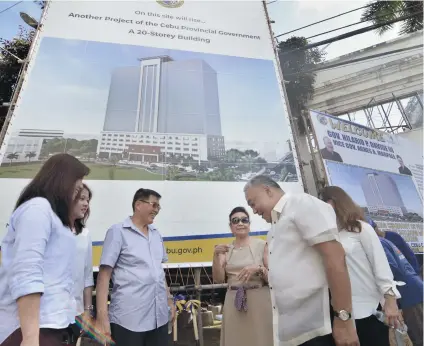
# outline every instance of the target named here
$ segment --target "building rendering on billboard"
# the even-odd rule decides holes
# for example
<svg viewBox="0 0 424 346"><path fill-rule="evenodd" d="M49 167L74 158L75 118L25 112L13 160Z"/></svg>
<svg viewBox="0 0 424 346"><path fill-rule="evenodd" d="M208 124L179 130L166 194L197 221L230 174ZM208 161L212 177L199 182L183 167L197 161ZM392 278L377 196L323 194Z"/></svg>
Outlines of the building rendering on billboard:
<svg viewBox="0 0 424 346"><path fill-rule="evenodd" d="M403 201L401 195L395 182L390 176L384 174L372 173L368 173L362 182L362 189L366 200L368 211L374 213L379 213L383 214L387 213L402 216L407 212Z"/></svg>
<svg viewBox="0 0 424 346"><path fill-rule="evenodd" d="M200 59L196 59L176 61L168 56L160 56L140 59L140 66L122 67L117 68L113 71L112 75L102 136L98 148L98 155L102 158L109 158L112 154L124 158L129 151L129 145L133 145L131 158L138 158L130 161L153 162L164 161L167 155L190 156L197 160L205 161L211 157L222 157L225 153L225 144L221 129L217 74L210 65ZM145 148L150 145L161 148L162 155L152 156L143 154ZM135 144L141 147L135 156Z"/></svg>

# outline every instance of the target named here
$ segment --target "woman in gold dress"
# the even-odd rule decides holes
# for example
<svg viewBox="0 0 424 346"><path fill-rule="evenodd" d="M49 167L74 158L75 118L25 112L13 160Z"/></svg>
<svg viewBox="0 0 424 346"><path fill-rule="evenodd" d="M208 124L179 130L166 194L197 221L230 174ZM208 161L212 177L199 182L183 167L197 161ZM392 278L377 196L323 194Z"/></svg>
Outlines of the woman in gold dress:
<svg viewBox="0 0 424 346"><path fill-rule="evenodd" d="M215 282L220 283L228 282L228 288L223 309L223 320L221 332L221 346L233 346L237 345L250 346L273 346L273 328L271 298L268 284L268 247L265 241L261 239L250 237L250 220L249 215L244 207L235 207L229 215L230 229L236 239L230 244L222 244L215 247L213 262L213 277Z"/></svg>

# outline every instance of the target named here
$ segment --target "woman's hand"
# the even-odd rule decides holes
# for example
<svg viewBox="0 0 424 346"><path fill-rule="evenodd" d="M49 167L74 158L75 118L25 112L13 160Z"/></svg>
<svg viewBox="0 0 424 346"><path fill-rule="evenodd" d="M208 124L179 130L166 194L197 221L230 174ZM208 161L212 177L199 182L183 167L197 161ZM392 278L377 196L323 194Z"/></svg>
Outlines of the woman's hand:
<svg viewBox="0 0 424 346"><path fill-rule="evenodd" d="M259 272L260 271L260 267L257 265L249 265L245 267L241 270L241 271L237 277L238 279L239 280L243 282L248 282L252 275L253 275Z"/></svg>
<svg viewBox="0 0 424 346"><path fill-rule="evenodd" d="M214 254L217 255L224 254L228 252L230 248L230 246L225 244L221 244L216 246L215 245Z"/></svg>
<svg viewBox="0 0 424 346"><path fill-rule="evenodd" d="M387 320L388 325L393 328L398 328L402 326L402 318L401 313L398 308L396 299L397 298L389 296L391 297L386 297L384 307L383 309Z"/></svg>
<svg viewBox="0 0 424 346"><path fill-rule="evenodd" d="M96 325L97 332L98 332L100 337L103 336L110 337L111 335L110 325L109 318L106 313L106 315L101 315L97 316Z"/></svg>
<svg viewBox="0 0 424 346"><path fill-rule="evenodd" d="M173 303L169 303L169 305L171 313L171 319L170 321L173 326L176 318L176 307L174 303L172 302Z"/></svg>

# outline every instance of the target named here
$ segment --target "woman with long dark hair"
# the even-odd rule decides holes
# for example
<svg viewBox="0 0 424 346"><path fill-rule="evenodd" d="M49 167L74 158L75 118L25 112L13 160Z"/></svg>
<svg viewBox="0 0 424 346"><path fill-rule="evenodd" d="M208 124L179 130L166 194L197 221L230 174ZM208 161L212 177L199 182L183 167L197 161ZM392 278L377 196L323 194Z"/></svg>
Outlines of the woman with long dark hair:
<svg viewBox="0 0 424 346"><path fill-rule="evenodd" d="M219 245L215 247L212 270L214 281L218 283L228 282L228 288L223 309L223 322L221 330L221 346L241 345L246 346L268 346L273 345L273 331L271 298L268 283L268 247L266 242L261 239L250 237L250 219L245 207L235 207L229 215L229 223L231 231L236 239L230 244Z"/></svg>
<svg viewBox="0 0 424 346"><path fill-rule="evenodd" d="M396 299L400 297L389 265L383 248L378 237L372 228L365 220L363 211L344 190L336 186L324 187L321 193L321 199L331 205L335 210L341 243L345 249L347 265L352 287L352 312L361 346L389 346L389 330L387 326L378 320L375 314L380 302L384 301L383 309L389 325L394 328L399 327L401 319Z"/></svg>
<svg viewBox="0 0 424 346"><path fill-rule="evenodd" d="M76 241L71 229L75 221L72 215L72 211L76 198L83 186L82 179L89 174L89 169L73 156L66 154L57 154L48 159L34 178L21 193L10 219L6 235L1 244L2 256L0 271L0 345L5 346L60 346L66 341L71 344L68 327L75 319L76 311L75 306L73 274L76 251Z"/></svg>

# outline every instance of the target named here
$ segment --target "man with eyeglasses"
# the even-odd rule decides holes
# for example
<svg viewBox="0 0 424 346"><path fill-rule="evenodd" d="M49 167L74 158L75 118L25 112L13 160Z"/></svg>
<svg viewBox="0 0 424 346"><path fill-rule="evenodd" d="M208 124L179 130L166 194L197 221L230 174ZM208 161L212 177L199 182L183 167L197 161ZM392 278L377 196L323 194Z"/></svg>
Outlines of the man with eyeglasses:
<svg viewBox="0 0 424 346"><path fill-rule="evenodd" d="M166 279L162 264L167 261L167 256L161 235L153 225L154 220L160 210L160 201L161 195L155 191L147 189L139 189L135 194L132 202L133 214L122 222L114 225L107 232L103 247L97 284L97 326L100 332L106 335L111 335L117 346L162 346L168 344L169 309L174 320L175 316L175 308L166 283ZM113 287L109 312L107 307L109 283L112 278Z"/></svg>

